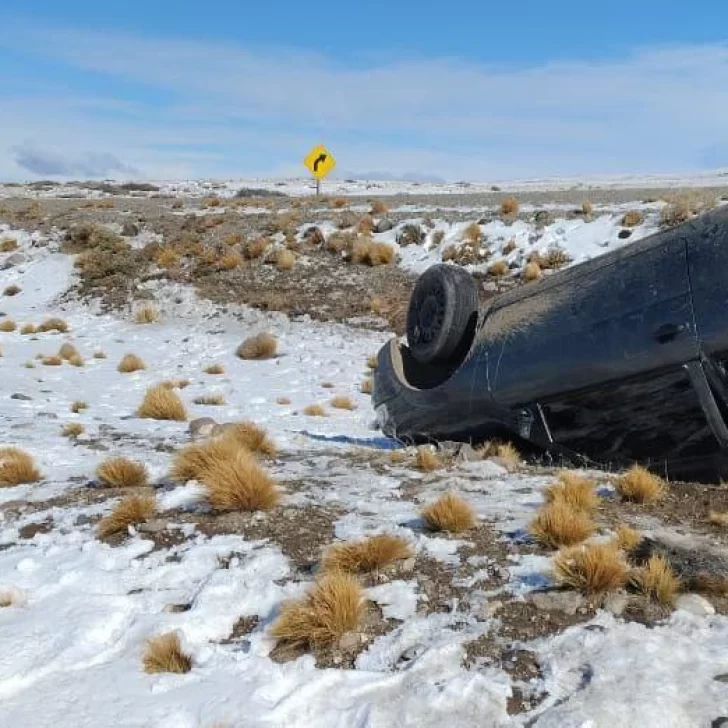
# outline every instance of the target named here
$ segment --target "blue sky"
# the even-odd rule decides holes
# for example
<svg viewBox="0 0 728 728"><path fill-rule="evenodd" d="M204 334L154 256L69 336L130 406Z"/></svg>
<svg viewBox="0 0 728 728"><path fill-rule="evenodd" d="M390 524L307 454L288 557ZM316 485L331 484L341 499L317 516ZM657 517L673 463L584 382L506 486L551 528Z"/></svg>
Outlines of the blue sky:
<svg viewBox="0 0 728 728"><path fill-rule="evenodd" d="M310 146L323 141L336 154L342 174L378 173L486 180L542 176L682 171L728 166L728 4L721 2L695 2L678 12L663 2L618 2L600 6L574 2L477 3L460 0L435 4L373 0L366 3L316 2L159 2L132 0L116 3L3 0L0 17L0 178L17 179L52 176L167 177L301 175L300 160Z"/></svg>

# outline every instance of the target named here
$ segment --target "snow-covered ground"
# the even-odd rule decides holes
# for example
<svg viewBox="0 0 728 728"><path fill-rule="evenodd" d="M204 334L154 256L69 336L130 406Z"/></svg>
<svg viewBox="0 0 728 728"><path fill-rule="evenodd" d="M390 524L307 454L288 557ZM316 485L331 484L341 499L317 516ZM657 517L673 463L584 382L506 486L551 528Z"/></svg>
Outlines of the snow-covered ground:
<svg viewBox="0 0 728 728"><path fill-rule="evenodd" d="M0 227L0 237L16 237L27 262L1 272L2 287L16 283L23 291L0 299L0 311L20 325L59 315L71 326L67 334L0 333L2 389L0 415L0 445L20 446L34 455L45 477L39 484L0 489L0 592L12 592L16 604L0 610L0 726L163 728L261 727L348 728L520 726L583 728L708 726L716 716L728 714L728 685L715 677L728 674L728 620L717 615L699 616L680 610L655 629L622 621L600 611L592 621L530 645L542 664L542 676L520 688L545 697L531 714L510 716L506 708L514 683L508 672L494 665L463 666L464 643L487 634L498 625L488 603L507 594L518 599L550 583L550 559L534 555L514 557L505 587L488 586L486 575L473 577L469 611L428 612L414 579L398 579L370 589L367 594L396 625L366 646L352 670L316 668L312 656L281 664L271 659L268 629L282 601L303 591L288 557L272 539L248 540L236 533L208 536L185 523L186 541L160 549L140 530L116 547L95 539L92 521L114 504L63 497L92 482L97 463L113 454L144 460L158 484L161 511L198 507L199 491L194 485L171 487L165 480L171 457L168 451L189 441L186 424L142 420L133 415L147 387L164 379L188 378L191 383L181 394L193 417L212 415L219 421L251 419L266 427L281 449L281 457L270 466L283 489L286 508L332 505L343 512L333 526L337 540L384 532L403 534L418 552L453 568L460 563L462 542L429 535L413 527L421 504L452 488L461 492L504 541L519 536L541 501L547 475L509 473L491 461L459 465L443 474L421 475L402 465L378 469L368 465L393 445L373 429L369 398L359 391L366 360L387 339L387 335L229 307L225 314L183 287L149 283L164 318L157 324L135 325L131 312L107 315L84 303L59 299L73 278L72 258L58 253L55 244L37 247L38 236ZM556 223L544 233L578 259L596 253L604 239L614 242L617 213L593 222ZM176 629L195 666L186 675L147 675L140 666L146 638ZM278 336L280 356L269 361L240 361L233 353L244 337L265 330ZM43 367L35 357L54 354L65 340L72 342L85 358L85 367ZM306 417L301 410L311 403L325 404L336 394L346 394L357 403L354 411L327 408L327 418ZM243 640L223 644L239 617L258 616L258 626ZM143 358L148 369L132 374L117 373L116 363L129 351ZM503 232L496 221L486 226L489 237L528 237L518 222ZM212 408L192 404L196 395L224 393L226 405ZM62 436L59 429L71 421L86 426L77 442ZM23 538L24 527L52 519L52 529ZM206 375L204 366L223 363L225 375ZM70 413L75 399L90 404L82 414ZM412 269L426 261L408 259L410 247L402 251ZM176 604L190 604L186 612L169 611ZM415 481L417 495L404 497Z"/></svg>

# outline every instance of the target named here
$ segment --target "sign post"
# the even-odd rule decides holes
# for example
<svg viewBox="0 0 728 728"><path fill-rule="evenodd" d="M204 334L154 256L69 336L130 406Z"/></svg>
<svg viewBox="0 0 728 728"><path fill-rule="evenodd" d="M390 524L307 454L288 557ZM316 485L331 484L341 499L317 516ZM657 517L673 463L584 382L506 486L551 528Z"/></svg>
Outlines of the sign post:
<svg viewBox="0 0 728 728"><path fill-rule="evenodd" d="M318 145L305 157L304 164L309 170L316 181L316 196L319 197L321 190L321 180L329 174L335 167L336 161L329 151L322 145Z"/></svg>

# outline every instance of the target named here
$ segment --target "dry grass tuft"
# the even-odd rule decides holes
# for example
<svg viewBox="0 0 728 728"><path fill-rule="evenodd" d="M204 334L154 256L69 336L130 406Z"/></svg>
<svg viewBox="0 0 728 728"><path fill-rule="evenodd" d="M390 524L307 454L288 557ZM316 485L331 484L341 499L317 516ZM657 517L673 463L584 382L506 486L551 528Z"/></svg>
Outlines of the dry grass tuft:
<svg viewBox="0 0 728 728"><path fill-rule="evenodd" d="M177 265L180 261L180 256L178 252L171 247L165 247L160 250L156 257L156 263L161 268L169 268Z"/></svg>
<svg viewBox="0 0 728 728"><path fill-rule="evenodd" d="M364 595L358 581L350 575L339 572L333 572L320 577L303 598L284 603L281 608L280 615L271 628L271 635L280 642L292 647L306 648L332 644L347 632L353 632L357 630L362 620Z"/></svg>
<svg viewBox="0 0 728 728"><path fill-rule="evenodd" d="M127 531L129 527L144 522L153 515L156 509L155 497L134 495L126 498L118 503L109 515L101 519L97 526L97 534L99 538L105 538L116 533Z"/></svg>
<svg viewBox="0 0 728 728"><path fill-rule="evenodd" d="M644 567L634 570L630 578L631 585L646 596L665 606L672 606L681 587L680 581L674 572L669 562L663 556L653 555Z"/></svg>
<svg viewBox="0 0 728 728"><path fill-rule="evenodd" d="M175 391L162 385L156 385L147 389L143 400L136 413L138 417L148 419L178 421L187 421L187 415L185 406Z"/></svg>
<svg viewBox="0 0 728 728"><path fill-rule="evenodd" d="M161 319L160 314L157 308L151 304L146 304L136 309L134 316L135 323L140 324L150 324L158 322Z"/></svg>
<svg viewBox="0 0 728 728"><path fill-rule="evenodd" d="M372 394L373 388L373 383L371 378L367 378L362 381L360 388L360 391L365 394Z"/></svg>
<svg viewBox="0 0 728 728"><path fill-rule="evenodd" d="M0 332L10 333L15 331L17 327L16 323L12 320L7 318L0 321Z"/></svg>
<svg viewBox="0 0 728 728"><path fill-rule="evenodd" d="M213 395L206 395L200 396L194 399L194 404L198 405L211 406L221 406L227 404L224 395L220 394L215 394Z"/></svg>
<svg viewBox="0 0 728 728"><path fill-rule="evenodd" d="M376 356L369 356L367 359L366 363L366 367L371 370L376 370L378 365L378 360Z"/></svg>
<svg viewBox="0 0 728 728"><path fill-rule="evenodd" d="M276 253L275 260L276 268L281 271L286 271L290 270L294 267L296 260L294 253L287 249L281 249Z"/></svg>
<svg viewBox="0 0 728 728"><path fill-rule="evenodd" d="M618 478L615 484L616 490L624 500L639 503L650 503L659 499L663 496L665 488L664 483L660 478L639 465L635 465Z"/></svg>
<svg viewBox="0 0 728 728"><path fill-rule="evenodd" d="M709 522L712 524L723 528L728 527L728 513L712 511L710 511L709 516Z"/></svg>
<svg viewBox="0 0 728 728"><path fill-rule="evenodd" d="M540 511L529 527L530 532L537 541L546 547L559 548L563 546L572 546L586 540L594 531L594 525L588 514L560 500L555 500Z"/></svg>
<svg viewBox="0 0 728 728"><path fill-rule="evenodd" d="M20 449L15 447L0 447L0 487L8 487L36 482L40 480L42 476L35 464L31 455Z"/></svg>
<svg viewBox="0 0 728 728"><path fill-rule="evenodd" d="M373 215L381 215L386 214L389 210L388 206L380 200L374 199L371 203L370 213Z"/></svg>
<svg viewBox="0 0 728 728"><path fill-rule="evenodd" d="M62 428L61 433L64 437L72 438L76 438L80 436L85 430L84 426L80 423L74 423L68 423Z"/></svg>
<svg viewBox="0 0 728 728"><path fill-rule="evenodd" d="M413 552L409 543L401 537L387 534L381 534L359 541L333 545L325 553L322 562L323 568L327 571L338 571L353 574L372 572L383 568L411 556Z"/></svg>
<svg viewBox="0 0 728 728"><path fill-rule="evenodd" d="M287 397L278 397L275 402L279 405L290 405L291 403L291 399Z"/></svg>
<svg viewBox="0 0 728 728"><path fill-rule="evenodd" d="M264 237L259 237L254 240L249 242L244 249L245 257L251 260L258 259L263 256L269 245L269 241Z"/></svg>
<svg viewBox="0 0 728 728"><path fill-rule="evenodd" d="M171 632L149 639L147 642L142 664L146 673L167 673L184 674L189 672L192 667L192 658L183 651L180 642L179 635L175 632Z"/></svg>
<svg viewBox="0 0 728 728"><path fill-rule="evenodd" d="M116 488L139 487L146 487L149 483L149 475L146 467L143 463L123 457L113 457L102 462L98 467L96 471L96 475L98 479L103 485Z"/></svg>
<svg viewBox="0 0 728 728"><path fill-rule="evenodd" d="M498 260L492 264L488 269L488 273L492 276L497 277L501 277L506 275L509 271L509 267L507 261L503 260Z"/></svg>
<svg viewBox="0 0 728 728"><path fill-rule="evenodd" d="M146 369L146 365L142 359L133 353L128 353L122 358L117 367L117 370L122 373L131 373Z"/></svg>
<svg viewBox="0 0 728 728"><path fill-rule="evenodd" d="M170 380L165 380L160 383L160 386L164 387L171 390L178 389L183 389L187 388L190 384L190 380L185 378L180 379Z"/></svg>
<svg viewBox="0 0 728 728"><path fill-rule="evenodd" d="M360 218L357 224L357 232L365 234L371 234L374 228L375 224L374 218L370 214L366 214Z"/></svg>
<svg viewBox="0 0 728 728"><path fill-rule="evenodd" d="M277 452L277 447L275 443L269 436L265 429L250 421L244 421L226 426L225 430L222 437L230 440L249 451L272 458L276 456Z"/></svg>
<svg viewBox="0 0 728 728"><path fill-rule="evenodd" d="M433 531L443 531L453 533L460 533L474 528L477 522L475 513L470 505L454 493L447 493L421 511L421 515L427 527Z"/></svg>
<svg viewBox="0 0 728 728"><path fill-rule="evenodd" d="M589 544L584 546L566 549L559 552L554 559L554 576L558 582L588 595L601 594L623 588L627 582L628 568L619 550L611 544Z"/></svg>
<svg viewBox="0 0 728 728"><path fill-rule="evenodd" d="M17 250L19 246L17 240L13 238L8 238L0 241L0 253L8 253Z"/></svg>
<svg viewBox="0 0 728 728"><path fill-rule="evenodd" d="M38 332L48 332L55 331L60 333L64 333L68 332L69 328L68 324L64 320L57 317L51 317L41 323L38 327Z"/></svg>
<svg viewBox="0 0 728 728"><path fill-rule="evenodd" d="M104 352L99 350L99 351L94 352L93 357L95 359L99 359L99 360L107 358L107 354Z"/></svg>
<svg viewBox="0 0 728 728"><path fill-rule="evenodd" d="M581 206L582 214L587 217L593 215L593 204L589 201L583 201Z"/></svg>
<svg viewBox="0 0 728 728"><path fill-rule="evenodd" d="M82 367L86 365L83 359L80 355L81 354L77 354L72 356L67 360L69 364L75 367Z"/></svg>
<svg viewBox="0 0 728 728"><path fill-rule="evenodd" d="M481 228L479 224L475 222L468 224L463 233L463 239L473 244L478 244L482 241L483 235Z"/></svg>
<svg viewBox="0 0 728 728"><path fill-rule="evenodd" d="M0 589L0 608L7 608L13 606L23 606L26 602L25 596L21 590L16 587L8 587L6 588Z"/></svg>
<svg viewBox="0 0 728 728"><path fill-rule="evenodd" d="M500 205L500 211L503 216L515 216L518 214L520 207L518 200L512 197L503 199Z"/></svg>
<svg viewBox="0 0 728 728"><path fill-rule="evenodd" d="M21 335L31 335L37 333L37 328L34 324L30 323L25 323L20 330Z"/></svg>
<svg viewBox="0 0 728 728"><path fill-rule="evenodd" d="M240 345L236 351L236 355L240 358L246 360L261 360L270 359L276 356L278 344L276 339L272 334L266 333L261 333L247 339Z"/></svg>
<svg viewBox="0 0 728 728"><path fill-rule="evenodd" d="M75 347L70 343L66 342L59 348L58 355L61 359L69 361L74 357L79 356L79 353Z"/></svg>
<svg viewBox="0 0 728 728"><path fill-rule="evenodd" d="M532 261L527 264L523 270L522 276L524 280L528 282L532 282L538 280L542 277L542 271L540 266L536 261Z"/></svg>
<svg viewBox="0 0 728 728"><path fill-rule="evenodd" d="M439 469L444 466L439 454L426 446L418 447L415 459L415 467L422 471L429 472Z"/></svg>
<svg viewBox="0 0 728 728"><path fill-rule="evenodd" d="M522 462L522 458L516 447L511 442L487 441L476 450L481 458L497 458L508 470L513 470L519 467Z"/></svg>
<svg viewBox="0 0 728 728"><path fill-rule="evenodd" d="M225 367L221 364L214 364L206 367L204 370L205 373L211 375L221 375L225 373Z"/></svg>
<svg viewBox="0 0 728 728"><path fill-rule="evenodd" d="M642 537L638 531L624 524L620 524L612 541L615 546L620 550L629 552L633 550L639 545L642 540Z"/></svg>
<svg viewBox="0 0 728 728"><path fill-rule="evenodd" d="M355 403L347 396L340 395L333 398L330 402L330 406L337 409L353 410L356 409Z"/></svg>
<svg viewBox="0 0 728 728"><path fill-rule="evenodd" d="M3 290L3 296L12 297L18 295L22 289L18 285L12 284L8 286Z"/></svg>
<svg viewBox="0 0 728 728"><path fill-rule="evenodd" d="M331 201L331 207L335 209L341 209L347 206L347 200L343 198L336 198Z"/></svg>
<svg viewBox="0 0 728 728"><path fill-rule="evenodd" d="M217 264L217 267L221 270L228 271L238 269L243 263L243 258L240 253L233 251L227 251L220 259Z"/></svg>
<svg viewBox="0 0 728 728"><path fill-rule="evenodd" d="M393 247L385 243L375 242L365 236L356 240L353 245L351 255L351 261L356 264L368 265L374 267L391 264L394 260L395 256L395 251Z"/></svg>
<svg viewBox="0 0 728 728"><path fill-rule="evenodd" d="M313 404L305 407L303 411L304 415L312 417L323 417L327 416L325 409L321 405L317 404Z"/></svg>
<svg viewBox="0 0 728 728"><path fill-rule="evenodd" d="M189 480L201 480L210 468L221 462L233 460L242 446L232 438L226 437L188 445L174 455L170 472L170 479L179 482L185 482Z"/></svg>
<svg viewBox="0 0 728 728"><path fill-rule="evenodd" d="M88 409L88 404L83 401L76 401L71 404L71 412L78 414L79 413L87 409Z"/></svg>
<svg viewBox="0 0 728 728"><path fill-rule="evenodd" d="M60 366L63 364L63 360L57 356L45 356L41 359L41 363L45 366Z"/></svg>
<svg viewBox="0 0 728 728"><path fill-rule="evenodd" d="M641 224L643 222L644 218L642 213L636 210L632 210L625 213L620 224L625 227L634 227Z"/></svg>
<svg viewBox="0 0 728 728"><path fill-rule="evenodd" d="M551 503L559 501L574 509L583 511L591 514L599 505L600 499L595 490L596 484L591 480L572 472L565 471L560 474L557 482L545 489L544 493L547 503Z"/></svg>
<svg viewBox="0 0 728 728"><path fill-rule="evenodd" d="M280 493L274 481L261 467L253 455L239 447L233 457L218 458L206 468L201 478L210 505L217 510L227 511L234 510L251 511L270 510L280 502Z"/></svg>

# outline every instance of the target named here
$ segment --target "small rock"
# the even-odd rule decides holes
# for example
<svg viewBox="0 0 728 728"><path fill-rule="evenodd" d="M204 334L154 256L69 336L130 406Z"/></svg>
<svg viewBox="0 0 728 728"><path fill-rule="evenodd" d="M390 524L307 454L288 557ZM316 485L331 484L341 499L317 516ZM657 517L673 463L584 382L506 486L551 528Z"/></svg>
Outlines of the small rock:
<svg viewBox="0 0 728 728"><path fill-rule="evenodd" d="M26 257L19 253L14 253L6 258L2 266L3 270L11 268L26 262Z"/></svg>
<svg viewBox="0 0 728 728"><path fill-rule="evenodd" d="M165 530L167 525L166 521L158 519L154 520L151 520L141 523L136 527L139 532L152 533L159 533Z"/></svg>
<svg viewBox="0 0 728 728"><path fill-rule="evenodd" d="M124 223L122 228L121 235L125 237L136 237L139 233L139 227L134 223L128 221Z"/></svg>
<svg viewBox="0 0 728 728"><path fill-rule="evenodd" d="M463 444L458 452L457 459L460 462L476 462L482 460L482 456L468 443Z"/></svg>
<svg viewBox="0 0 728 728"><path fill-rule="evenodd" d="M410 557L403 560L400 564L400 571L407 573L414 571L416 561L415 557Z"/></svg>
<svg viewBox="0 0 728 728"><path fill-rule="evenodd" d="M36 417L40 418L44 418L53 420L57 420L58 416L54 413L48 412L38 412L37 414L36 412Z"/></svg>
<svg viewBox="0 0 728 728"><path fill-rule="evenodd" d="M437 443L437 449L445 454L455 456L459 451L463 444L453 441L442 441Z"/></svg>
<svg viewBox="0 0 728 728"><path fill-rule="evenodd" d="M502 601L494 600L488 602L483 605L482 610L482 614L483 618L488 619L492 618L503 605Z"/></svg>
<svg viewBox="0 0 728 728"><path fill-rule="evenodd" d="M629 604L629 599L627 595L621 592L616 592L608 596L604 602L603 607L615 616L621 616Z"/></svg>
<svg viewBox="0 0 728 728"><path fill-rule="evenodd" d="M343 651L351 651L357 649L361 642L359 634L352 632L347 632L339 639L338 648Z"/></svg>
<svg viewBox="0 0 728 728"><path fill-rule="evenodd" d="M190 610L192 605L188 603L184 604L170 604L164 607L164 612L169 613L179 613L186 612Z"/></svg>
<svg viewBox="0 0 728 728"><path fill-rule="evenodd" d="M622 229L618 234L618 238L621 239L626 239L632 236L632 230L626 229Z"/></svg>
<svg viewBox="0 0 728 728"><path fill-rule="evenodd" d="M188 428L188 433L191 435L192 439L197 439L210 436L213 432L214 428L218 426L216 421L209 417L202 417L191 421Z"/></svg>
<svg viewBox="0 0 728 728"><path fill-rule="evenodd" d="M711 723L711 728L728 728L728 717L721 716L714 719Z"/></svg>
<svg viewBox="0 0 728 728"><path fill-rule="evenodd" d="M14 393L16 394L11 395L11 399L15 400L26 401L31 401L32 397L24 394L18 393Z"/></svg>
<svg viewBox="0 0 728 728"><path fill-rule="evenodd" d="M393 224L390 220L382 218L376 222L373 228L373 233L383 233L389 231L393 229Z"/></svg>
<svg viewBox="0 0 728 728"><path fill-rule="evenodd" d="M529 596L531 602L538 608L545 611L559 611L569 615L575 615L584 603L583 597L579 594L575 592L565 591L550 591L548 592L535 592Z"/></svg>
<svg viewBox="0 0 728 728"><path fill-rule="evenodd" d="M675 608L698 616L707 616L715 614L715 608L709 601L699 594L691 593L680 595L675 604Z"/></svg>

